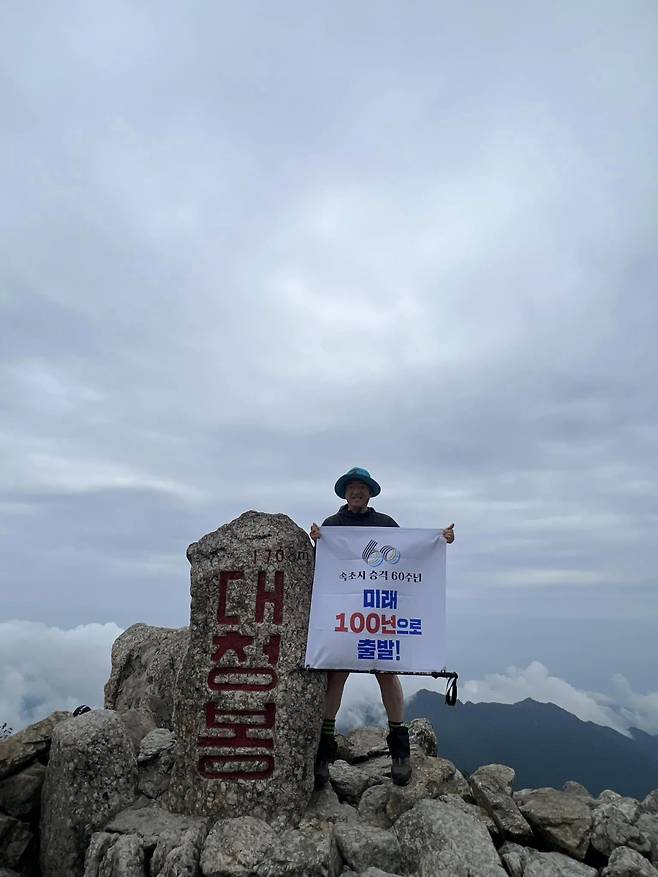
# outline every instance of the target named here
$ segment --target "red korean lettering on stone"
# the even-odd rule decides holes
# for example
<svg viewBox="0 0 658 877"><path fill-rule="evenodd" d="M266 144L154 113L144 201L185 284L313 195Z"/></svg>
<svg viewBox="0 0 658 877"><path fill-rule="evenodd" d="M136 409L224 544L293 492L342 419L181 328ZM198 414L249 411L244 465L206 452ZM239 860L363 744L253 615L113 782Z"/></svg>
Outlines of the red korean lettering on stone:
<svg viewBox="0 0 658 877"><path fill-rule="evenodd" d="M273 606L273 623L277 624L281 624L283 620L284 582L284 572L280 570L275 572L274 585L274 589L269 591L266 587L266 572L262 570L258 573L257 585L256 606L256 622L263 622L265 619L265 607L268 602Z"/></svg>
<svg viewBox="0 0 658 877"><path fill-rule="evenodd" d="M228 652L233 652L238 662L247 663L246 647L251 645L256 637L242 634L237 631L230 631L222 635L214 635L212 639L213 649L211 656L211 661L218 664Z"/></svg>
<svg viewBox="0 0 658 877"><path fill-rule="evenodd" d="M198 763L198 771L205 779L224 780L253 780L266 779L273 775L275 765L274 758L270 755L260 754L252 755L205 755L200 757ZM260 764L262 768L249 771L243 768L243 764ZM220 769L232 765L239 769L229 770Z"/></svg>
<svg viewBox="0 0 658 877"><path fill-rule="evenodd" d="M235 667L219 666L211 669L208 675L208 686L212 691L223 692L236 692L240 691L251 692L262 692L269 691L276 687L278 680L275 670L270 667Z"/></svg>
<svg viewBox="0 0 658 877"><path fill-rule="evenodd" d="M271 733L264 737L254 736L254 732L269 731L274 728L275 718L275 703L267 703L263 709L235 709L218 707L214 702L208 702L205 707L206 723L206 728L210 730L218 730L231 733L225 733L220 736L199 736L198 741L199 748L236 748L240 747L273 749L273 739ZM247 719L253 720L247 723Z"/></svg>
<svg viewBox="0 0 658 877"><path fill-rule="evenodd" d="M228 586L230 581L240 580L244 578L244 571L220 571L219 578L219 592L218 601L217 620L219 624L234 625L240 624L240 618L236 615L226 615L227 607Z"/></svg>

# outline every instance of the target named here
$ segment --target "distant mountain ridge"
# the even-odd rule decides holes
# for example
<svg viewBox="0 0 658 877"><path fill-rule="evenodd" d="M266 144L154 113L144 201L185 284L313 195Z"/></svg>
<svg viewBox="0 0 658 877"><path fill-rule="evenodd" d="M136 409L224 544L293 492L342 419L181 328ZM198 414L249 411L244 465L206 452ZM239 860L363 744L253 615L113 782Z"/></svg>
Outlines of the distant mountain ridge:
<svg viewBox="0 0 658 877"><path fill-rule="evenodd" d="M540 703L529 698L514 704L458 702L455 707L447 707L442 694L422 689L407 701L406 714L407 719L426 717L431 720L439 740L439 753L469 773L487 763L504 763L516 770L516 788L552 786L559 789L568 779L580 782L595 796L608 787L624 795L641 799L658 785L658 737L631 728L632 739L610 728L584 721L552 703Z"/></svg>

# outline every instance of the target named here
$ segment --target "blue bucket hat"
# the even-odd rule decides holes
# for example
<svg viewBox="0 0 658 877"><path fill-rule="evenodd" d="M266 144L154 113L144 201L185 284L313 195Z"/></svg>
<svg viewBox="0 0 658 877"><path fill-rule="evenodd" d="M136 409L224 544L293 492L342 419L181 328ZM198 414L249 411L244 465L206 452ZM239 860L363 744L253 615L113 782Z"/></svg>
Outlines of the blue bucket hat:
<svg viewBox="0 0 658 877"><path fill-rule="evenodd" d="M344 499L347 485L352 481L358 480L364 482L368 487L372 496L377 496L381 491L380 485L372 478L367 470L359 467L354 467L339 478L335 485L335 492L340 498Z"/></svg>

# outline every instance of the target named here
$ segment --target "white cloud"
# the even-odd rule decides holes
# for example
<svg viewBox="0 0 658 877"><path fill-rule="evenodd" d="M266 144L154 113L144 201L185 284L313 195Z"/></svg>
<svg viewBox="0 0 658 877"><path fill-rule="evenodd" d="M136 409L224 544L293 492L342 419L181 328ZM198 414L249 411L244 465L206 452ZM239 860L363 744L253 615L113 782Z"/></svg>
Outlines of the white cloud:
<svg viewBox="0 0 658 877"><path fill-rule="evenodd" d="M628 729L634 727L651 734L658 734L658 691L644 695L634 692L624 676L617 674L612 678L612 695L578 689L567 681L551 674L541 662L533 661L526 668L508 667L505 673L488 674L483 679L461 681L459 685L459 699L463 702L490 702L512 704L530 698L538 702L555 704L582 720L609 727L623 734L628 734ZM379 705L378 689L374 679L353 674L347 683L339 720L351 726L360 723L366 709ZM430 677L403 677L402 683L406 699L422 688L444 693L445 680L434 680Z"/></svg>
<svg viewBox="0 0 658 877"><path fill-rule="evenodd" d="M16 731L58 709L73 709L84 702L94 708L103 705L103 687L110 674L112 644L123 630L114 623L81 625L68 630L27 621L12 620L0 623L0 665L3 669L0 685L0 723L5 722ZM612 694L606 694L580 690L565 680L551 674L541 662L534 661L524 668L510 667L503 673L488 674L481 679L460 681L459 692L460 701L505 703L510 704L529 698L539 702L553 703L583 720L610 727L622 733L634 726L651 734L658 734L658 692L636 693L622 674L612 676ZM362 723L366 711L381 710L379 688L375 678L368 674L352 674L346 683L338 724L353 726ZM446 681L423 676L401 678L406 699L423 687L443 693Z"/></svg>
<svg viewBox="0 0 658 877"><path fill-rule="evenodd" d="M66 630L34 622L12 620L0 623L0 666L2 670L0 681L0 725L4 722L16 731L45 717L55 710L72 710L83 702L93 708L103 706L103 687L110 674L112 644L123 630L114 623L82 625Z"/></svg>

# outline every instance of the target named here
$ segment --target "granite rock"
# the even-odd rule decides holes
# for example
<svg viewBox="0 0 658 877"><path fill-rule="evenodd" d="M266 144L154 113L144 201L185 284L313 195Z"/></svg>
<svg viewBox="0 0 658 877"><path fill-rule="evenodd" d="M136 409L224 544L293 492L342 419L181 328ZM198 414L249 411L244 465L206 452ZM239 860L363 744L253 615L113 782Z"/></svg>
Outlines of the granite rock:
<svg viewBox="0 0 658 877"><path fill-rule="evenodd" d="M0 865L6 865L10 867L18 866L32 841L33 835L29 825L22 821L0 812Z"/></svg>
<svg viewBox="0 0 658 877"><path fill-rule="evenodd" d="M248 816L221 819L216 822L207 837L203 846L200 863L203 877L254 877L258 865L269 857L275 849L277 836L269 825L257 818Z"/></svg>
<svg viewBox="0 0 658 877"><path fill-rule="evenodd" d="M141 742L156 726L154 717L150 710L143 708L132 708L116 712L124 725L127 734L132 744L136 756L140 749Z"/></svg>
<svg viewBox="0 0 658 877"><path fill-rule="evenodd" d="M343 858L349 867L361 872L371 866L399 870L402 865L401 852L397 837L390 831L368 825L343 823L336 826L335 833L338 847Z"/></svg>
<svg viewBox="0 0 658 877"><path fill-rule="evenodd" d="M590 798L592 797L586 787L580 783L575 781L568 781L563 784L562 790L568 793L574 794L578 795L582 797Z"/></svg>
<svg viewBox="0 0 658 877"><path fill-rule="evenodd" d="M641 812L658 814L658 789L649 793L640 804Z"/></svg>
<svg viewBox="0 0 658 877"><path fill-rule="evenodd" d="M437 800L447 803L467 814L479 820L486 829L494 842L498 842L502 840L501 833L493 820L487 811L479 805L471 801L467 801L457 794L451 793L439 795Z"/></svg>
<svg viewBox="0 0 658 877"><path fill-rule="evenodd" d="M522 843L531 843L533 839L533 833L530 826L519 810L511 795L511 790L515 775L513 769L502 765L488 765L478 769L469 777L469 784L475 801L489 813L502 835L510 841Z"/></svg>
<svg viewBox="0 0 658 877"><path fill-rule="evenodd" d="M146 846L154 848L161 838L165 838L174 846L180 843L183 836L189 829L198 829L207 827L208 820L202 817L194 817L172 813L154 802L149 802L141 807L138 801L133 805L118 812L105 824L104 831L116 834L127 834L139 836Z"/></svg>
<svg viewBox="0 0 658 877"><path fill-rule="evenodd" d="M33 762L19 772L0 781L0 810L17 818L26 818L33 814L38 813L40 805L41 792L46 770L46 766L38 762Z"/></svg>
<svg viewBox="0 0 658 877"><path fill-rule="evenodd" d="M138 787L139 792L151 798L157 798L168 790L175 754L175 739L172 732L163 728L156 728L144 737L141 743L137 759L139 772Z"/></svg>
<svg viewBox="0 0 658 877"><path fill-rule="evenodd" d="M173 697L176 680L189 640L189 628L171 629L150 626L142 623L131 625L113 644L111 675L105 686L105 708L114 710L145 709L152 715L156 726L172 729Z"/></svg>
<svg viewBox="0 0 658 877"><path fill-rule="evenodd" d="M420 874L435 877L505 877L505 872L486 828L474 817L446 802L426 799L419 802L396 821L393 830L400 843L403 859L407 868Z"/></svg>
<svg viewBox="0 0 658 877"><path fill-rule="evenodd" d="M256 871L257 877L335 877L340 873L342 862L335 838L331 833L291 829L283 833L265 859L258 864Z"/></svg>
<svg viewBox="0 0 658 877"><path fill-rule="evenodd" d="M340 800L357 805L364 790L380 782L377 778L362 770L357 766L343 761L337 760L329 767L330 781Z"/></svg>
<svg viewBox="0 0 658 877"><path fill-rule="evenodd" d="M386 807L386 814L393 823L404 813L412 808L419 801L426 798L435 798L443 794L454 792L456 787L455 781L457 774L454 764L446 759L427 756L419 752L413 752L411 756L412 770L412 776L410 782L405 786L391 785Z"/></svg>
<svg viewBox="0 0 658 877"><path fill-rule="evenodd" d="M112 815L125 807L134 799L137 779L137 767L132 745L120 719L114 712L99 709L60 723L53 732L51 753L42 793L41 832L41 864L43 877L72 877L82 872L85 851L93 832L101 828Z"/></svg>
<svg viewBox="0 0 658 877"><path fill-rule="evenodd" d="M262 819L284 814L292 825L301 817L313 791L313 764L322 719L326 674L303 670L312 581L312 550L307 534L286 516L248 512L191 545L187 552L191 565L191 638L176 685L175 710L176 758L168 795L169 807L180 812L229 816L248 814Z"/></svg>
<svg viewBox="0 0 658 877"><path fill-rule="evenodd" d="M512 842L506 842L499 850L499 854L510 877L597 877L597 870L558 852L540 852L535 849L522 846Z"/></svg>
<svg viewBox="0 0 658 877"><path fill-rule="evenodd" d="M393 873L389 871L385 871L379 868L375 867L370 867L361 873L360 877L400 877L400 875ZM347 872L343 872L344 875Z"/></svg>
<svg viewBox="0 0 658 877"><path fill-rule="evenodd" d="M45 719L33 724L0 742L0 780L18 772L32 762L38 759L45 761L50 747L53 730L61 722L72 717L72 713L64 711L58 711L53 713Z"/></svg>
<svg viewBox="0 0 658 877"><path fill-rule="evenodd" d="M627 847L617 847L611 854L607 865L601 872L601 877L658 877L658 870L654 867L637 851Z"/></svg>
<svg viewBox="0 0 658 877"><path fill-rule="evenodd" d="M350 731L345 735L337 735L336 739L338 744L337 759L345 761L349 764L355 764L377 756L388 755L388 745L386 739L387 731L379 727L360 727Z"/></svg>
<svg viewBox="0 0 658 877"><path fill-rule="evenodd" d="M638 829L642 836L646 838L650 845L650 857L653 864L658 866L658 813L649 813L641 811L636 824Z"/></svg>
<svg viewBox="0 0 658 877"><path fill-rule="evenodd" d="M412 746L416 746L428 756L436 757L438 753L438 745L436 733L430 720L426 718L415 718L408 724L410 743Z"/></svg>
<svg viewBox="0 0 658 877"><path fill-rule="evenodd" d="M518 798L514 796L520 811L532 828L535 834L550 846L558 851L564 852L578 859L583 859L589 846L592 818L589 806L582 798L567 792L547 788L533 791Z"/></svg>
<svg viewBox="0 0 658 877"><path fill-rule="evenodd" d="M166 833L160 836L152 856L150 864L151 877L197 877L198 871L198 865L203 845L207 835L207 826L203 823L191 827L185 830L179 836L174 833Z"/></svg>
<svg viewBox="0 0 658 877"><path fill-rule="evenodd" d="M604 855L609 856L616 847L627 846L641 853L649 853L651 849L650 842L637 825L640 814L640 807L637 800L626 797L619 797L601 804L594 809L592 815L592 831L591 842L593 847Z"/></svg>
<svg viewBox="0 0 658 877"><path fill-rule="evenodd" d="M360 819L356 809L350 804L340 801L332 786L328 783L326 786L313 792L308 806L299 824L299 828L327 830L339 822L355 822Z"/></svg>
<svg viewBox="0 0 658 877"><path fill-rule="evenodd" d="M378 784L370 787L365 790L360 799L358 809L358 815L363 823L376 827L387 829L392 825L392 821L386 811L386 806L388 802L391 789L391 784L389 782Z"/></svg>

